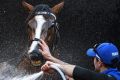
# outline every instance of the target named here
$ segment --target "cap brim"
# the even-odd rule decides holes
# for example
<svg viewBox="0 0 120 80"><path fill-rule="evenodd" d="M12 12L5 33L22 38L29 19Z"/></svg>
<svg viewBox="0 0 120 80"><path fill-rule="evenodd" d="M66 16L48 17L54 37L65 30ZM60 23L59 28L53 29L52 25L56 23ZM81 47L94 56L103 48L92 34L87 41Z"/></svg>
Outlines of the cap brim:
<svg viewBox="0 0 120 80"><path fill-rule="evenodd" d="M87 55L90 57L95 57L96 55L96 54L93 49L94 48L91 48L87 50Z"/></svg>

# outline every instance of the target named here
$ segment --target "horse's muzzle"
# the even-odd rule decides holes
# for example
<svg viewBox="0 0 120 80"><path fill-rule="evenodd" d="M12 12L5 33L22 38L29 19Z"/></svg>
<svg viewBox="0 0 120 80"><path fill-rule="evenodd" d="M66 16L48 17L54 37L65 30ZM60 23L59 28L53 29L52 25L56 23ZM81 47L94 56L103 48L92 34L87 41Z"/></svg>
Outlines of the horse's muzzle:
<svg viewBox="0 0 120 80"><path fill-rule="evenodd" d="M35 48L33 51L28 54L30 61L33 66L41 66L43 64L44 60L43 56L42 55L39 51L38 48Z"/></svg>

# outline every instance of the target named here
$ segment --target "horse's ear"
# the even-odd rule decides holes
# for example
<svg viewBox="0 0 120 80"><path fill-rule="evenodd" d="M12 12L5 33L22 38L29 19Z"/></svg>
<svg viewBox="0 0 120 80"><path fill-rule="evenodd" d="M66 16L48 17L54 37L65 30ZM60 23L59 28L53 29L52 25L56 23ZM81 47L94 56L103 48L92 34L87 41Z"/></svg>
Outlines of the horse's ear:
<svg viewBox="0 0 120 80"><path fill-rule="evenodd" d="M53 7L52 6L52 11L54 14L58 14L60 12L64 5L64 1L62 1L62 2L58 4Z"/></svg>
<svg viewBox="0 0 120 80"><path fill-rule="evenodd" d="M29 12L33 10L34 6L28 3L23 0L22 1L22 6Z"/></svg>

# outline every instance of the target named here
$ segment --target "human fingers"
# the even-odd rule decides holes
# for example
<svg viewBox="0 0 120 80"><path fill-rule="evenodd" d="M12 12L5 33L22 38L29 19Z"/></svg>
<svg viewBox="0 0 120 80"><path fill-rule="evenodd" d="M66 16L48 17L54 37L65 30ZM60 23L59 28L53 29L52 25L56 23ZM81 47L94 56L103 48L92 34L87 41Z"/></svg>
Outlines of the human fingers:
<svg viewBox="0 0 120 80"><path fill-rule="evenodd" d="M50 61L46 61L46 63L40 68L43 70L49 70L50 69L50 65L54 64L54 63Z"/></svg>
<svg viewBox="0 0 120 80"><path fill-rule="evenodd" d="M45 46L47 46L47 45L44 40L40 39L41 43Z"/></svg>
<svg viewBox="0 0 120 80"><path fill-rule="evenodd" d="M44 64L41 68L41 70L47 72L50 68L48 64Z"/></svg>
<svg viewBox="0 0 120 80"><path fill-rule="evenodd" d="M43 44L39 42L38 44L39 44L41 49L43 50L44 49L44 45Z"/></svg>
<svg viewBox="0 0 120 80"><path fill-rule="evenodd" d="M43 55L44 55L44 51L41 49L39 49L39 52Z"/></svg>

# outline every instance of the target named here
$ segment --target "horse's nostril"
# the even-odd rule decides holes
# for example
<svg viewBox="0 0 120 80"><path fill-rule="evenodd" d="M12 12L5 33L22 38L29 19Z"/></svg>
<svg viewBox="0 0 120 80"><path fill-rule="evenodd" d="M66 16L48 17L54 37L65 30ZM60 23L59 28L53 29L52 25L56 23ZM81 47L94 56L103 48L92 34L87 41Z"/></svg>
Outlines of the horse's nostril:
<svg viewBox="0 0 120 80"><path fill-rule="evenodd" d="M43 7L43 11L46 11L48 9L44 8Z"/></svg>

